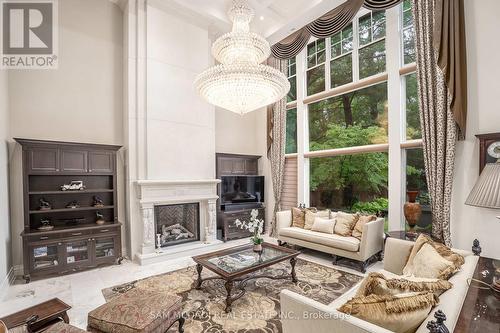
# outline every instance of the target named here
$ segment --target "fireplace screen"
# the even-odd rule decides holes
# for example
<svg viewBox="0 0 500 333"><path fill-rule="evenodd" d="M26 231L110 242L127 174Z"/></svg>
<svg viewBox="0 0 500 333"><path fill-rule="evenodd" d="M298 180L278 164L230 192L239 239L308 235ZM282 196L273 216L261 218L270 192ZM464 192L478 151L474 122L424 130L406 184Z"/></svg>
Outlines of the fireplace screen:
<svg viewBox="0 0 500 333"><path fill-rule="evenodd" d="M179 204L155 206L155 219L157 239L157 246L163 247L200 240L199 219L199 203L188 203L186 204Z"/></svg>

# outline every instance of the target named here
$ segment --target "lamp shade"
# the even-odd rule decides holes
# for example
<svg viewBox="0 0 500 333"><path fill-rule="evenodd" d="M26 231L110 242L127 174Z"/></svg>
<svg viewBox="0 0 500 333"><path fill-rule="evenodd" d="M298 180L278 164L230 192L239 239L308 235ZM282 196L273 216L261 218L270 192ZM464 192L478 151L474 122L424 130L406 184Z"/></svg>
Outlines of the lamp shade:
<svg viewBox="0 0 500 333"><path fill-rule="evenodd" d="M500 209L500 162L495 163L490 163L486 165L478 180L465 203L468 205L487 208Z"/></svg>

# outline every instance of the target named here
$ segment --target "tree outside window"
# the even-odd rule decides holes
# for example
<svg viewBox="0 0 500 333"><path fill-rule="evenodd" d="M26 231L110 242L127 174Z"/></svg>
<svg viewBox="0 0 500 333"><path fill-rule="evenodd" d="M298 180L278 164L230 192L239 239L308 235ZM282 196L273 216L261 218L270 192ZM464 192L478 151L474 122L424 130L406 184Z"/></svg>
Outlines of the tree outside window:
<svg viewBox="0 0 500 333"><path fill-rule="evenodd" d="M319 39L307 45L307 70L306 74L307 86L307 95L312 95L321 92L325 90L325 73L326 47L326 43L325 39Z"/></svg>

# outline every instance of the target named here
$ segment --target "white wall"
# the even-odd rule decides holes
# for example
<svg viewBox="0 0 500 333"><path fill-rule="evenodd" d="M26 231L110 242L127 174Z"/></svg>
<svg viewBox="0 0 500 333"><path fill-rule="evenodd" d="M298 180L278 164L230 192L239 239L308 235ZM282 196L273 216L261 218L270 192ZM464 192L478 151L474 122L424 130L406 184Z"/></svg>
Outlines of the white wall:
<svg viewBox="0 0 500 333"><path fill-rule="evenodd" d="M468 74L468 124L466 140L458 144L455 166L455 178L453 192L452 219L452 238L455 247L470 249L474 238L479 239L485 256L498 258L500 253L500 243L497 238L500 233L500 221L494 217L500 214L500 210L494 210L467 206L463 204L479 176L479 142L474 135L487 133L500 132L500 106L498 99L500 92L498 81L500 74L500 68L497 63L500 58L500 45L497 41L500 30L498 23L498 13L500 9L500 2L496 0L484 0L480 1L465 1Z"/></svg>
<svg viewBox="0 0 500 333"><path fill-rule="evenodd" d="M193 83L197 75L208 67L210 63L209 53L210 42L207 30L196 26L161 9L148 5L147 20L147 179L213 179L215 174L215 123L214 108L200 98L194 87Z"/></svg>
<svg viewBox="0 0 500 333"><path fill-rule="evenodd" d="M7 143L9 138L8 89L8 72L5 70L0 70L0 288L2 288L6 282L5 278L6 278L11 266L11 260L10 256L11 252L10 218L9 209L9 201L8 160L9 156L8 154Z"/></svg>
<svg viewBox="0 0 500 333"><path fill-rule="evenodd" d="M123 144L123 22L123 14L119 7L109 1L97 0L59 0L59 68L55 70L12 70L9 74L10 116L10 137L115 144ZM11 143L11 192L13 262L16 266L22 263L22 251L20 233L23 229L22 206L21 151L19 145ZM120 219L124 218L123 181L123 163L121 157L118 162L119 167Z"/></svg>

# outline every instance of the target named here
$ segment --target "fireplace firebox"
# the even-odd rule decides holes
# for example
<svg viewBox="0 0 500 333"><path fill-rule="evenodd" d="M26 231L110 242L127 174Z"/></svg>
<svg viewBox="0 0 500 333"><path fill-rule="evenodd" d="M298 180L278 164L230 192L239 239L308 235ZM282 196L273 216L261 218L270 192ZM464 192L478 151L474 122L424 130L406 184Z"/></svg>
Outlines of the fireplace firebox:
<svg viewBox="0 0 500 333"><path fill-rule="evenodd" d="M154 207L154 212L157 240L157 246L164 247L185 243L199 241L200 239L200 210L199 203L185 203L181 204L159 205Z"/></svg>

